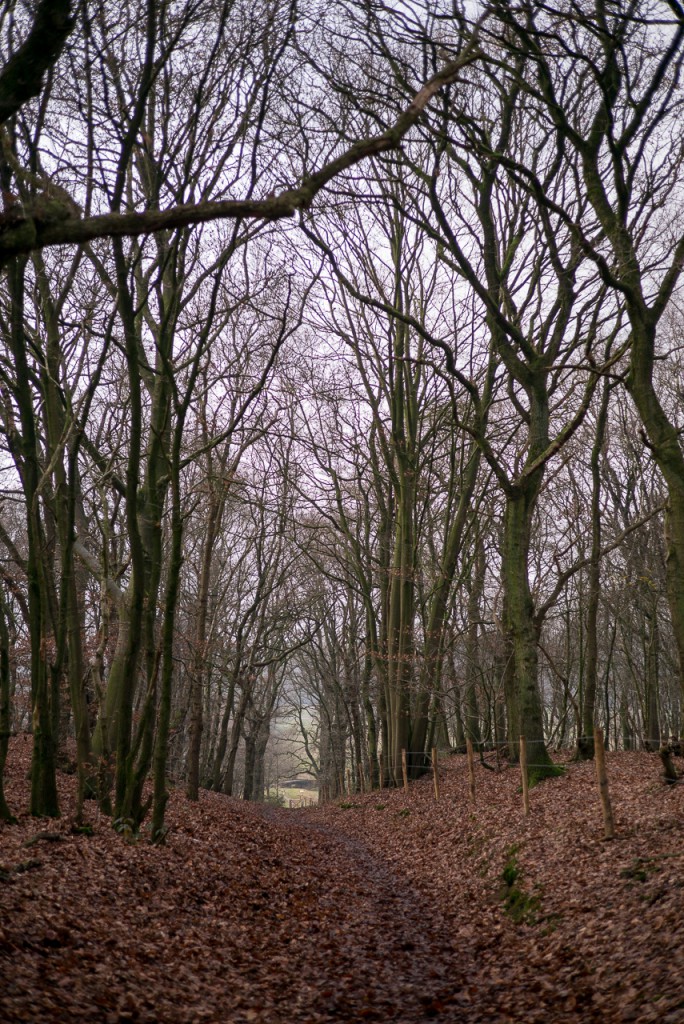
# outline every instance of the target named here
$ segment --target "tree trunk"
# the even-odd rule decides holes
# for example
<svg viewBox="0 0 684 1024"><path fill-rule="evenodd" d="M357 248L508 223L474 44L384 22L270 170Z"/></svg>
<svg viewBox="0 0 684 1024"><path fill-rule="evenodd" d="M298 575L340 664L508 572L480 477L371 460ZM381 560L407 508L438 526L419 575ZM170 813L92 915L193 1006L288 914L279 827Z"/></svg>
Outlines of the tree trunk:
<svg viewBox="0 0 684 1024"><path fill-rule="evenodd" d="M596 702L598 686L598 615L601 589L600 562L602 527L600 459L603 448L608 411L610 389L607 380L604 385L590 461L592 478L591 519L592 534L590 560L588 569L586 642L584 668L584 691L581 709L581 734L578 738L577 757L582 760L594 758L594 732L596 725Z"/></svg>
<svg viewBox="0 0 684 1024"><path fill-rule="evenodd" d="M480 448L473 444L460 485L461 491L457 511L446 537L438 581L431 597L425 641L425 650L419 683L419 692L411 735L411 745L415 752L427 751L428 710L433 694L439 690L443 666L444 632L455 575L462 550L464 532L472 513L471 505L476 486L481 458ZM484 432L484 419L488 415L489 405L488 401L489 389L488 385L483 407L486 411L478 429Z"/></svg>
<svg viewBox="0 0 684 1024"><path fill-rule="evenodd" d="M366 746L367 756L367 772L370 788L374 789L378 787L380 781L379 776L377 724L370 691L373 672L373 662L368 637L366 643L362 684L362 694L366 720L367 742Z"/></svg>
<svg viewBox="0 0 684 1024"><path fill-rule="evenodd" d="M244 734L245 748L244 773L243 796L244 800L249 801L253 799L254 774L255 765L256 749L255 739L251 732Z"/></svg>
<svg viewBox="0 0 684 1024"><path fill-rule="evenodd" d="M250 690L250 681L246 676L243 680L243 692L238 706L235 712L231 729L231 735L226 766L222 784L219 788L225 795L233 795L234 775L236 761L240 738L243 732L243 726L246 713L251 697ZM216 780L217 768L220 776L220 764L216 762L214 779Z"/></svg>
<svg viewBox="0 0 684 1024"><path fill-rule="evenodd" d="M265 757L270 735L270 717L263 717L259 722L255 740L253 783L253 792L252 799L257 802L263 802L265 797Z"/></svg>
<svg viewBox="0 0 684 1024"><path fill-rule="evenodd" d="M31 686L34 742L32 765L30 811L35 816L59 817L59 809L56 782L56 753L53 726L53 696L50 691L47 659L49 644L48 621L48 602L44 542L38 487L41 474L38 453L38 441L30 384L31 377L26 354L24 330L24 277L26 259L20 256L11 262L8 273L11 299L11 319L9 339L16 370L16 386L15 393L21 424L21 435L11 439L12 450L21 478L26 506L29 628L31 651Z"/></svg>
<svg viewBox="0 0 684 1024"><path fill-rule="evenodd" d="M658 710L659 682L659 638L658 615L658 603L655 599L647 616L648 628L645 637L644 659L645 663L644 724L644 749L654 752L660 749L661 744L659 714Z"/></svg>
<svg viewBox="0 0 684 1024"><path fill-rule="evenodd" d="M213 764L210 773L210 788L217 792L221 789L222 772L221 772L228 742L228 725L233 709L236 681L233 674L230 681L224 710L218 728L218 733L216 745L213 755Z"/></svg>
<svg viewBox="0 0 684 1024"><path fill-rule="evenodd" d="M190 672L190 697L189 701L190 717L187 779L186 794L189 800L197 800L200 780L200 757L203 727L203 691L207 643L206 630L214 546L219 525L224 501L223 496L215 492L219 485L210 479L210 501L205 534L203 541L202 559L197 604L194 643L194 652Z"/></svg>
<svg viewBox="0 0 684 1024"><path fill-rule="evenodd" d="M653 372L656 338L656 326L650 319L637 314L641 311L630 310L632 325L632 343L630 369L627 384L643 423L653 456L667 483L669 499L665 517L667 591L679 662L680 690L684 703L684 458L676 425L670 422L656 394L653 379Z"/></svg>
<svg viewBox="0 0 684 1024"><path fill-rule="evenodd" d="M516 487L506 496L502 558L502 572L504 595L504 624L512 671L506 671L506 698L509 734L509 746L512 759L517 760L518 752L516 737L524 736L527 741L531 764L530 778L533 782L553 773L553 764L546 750L544 739L542 706L538 685L537 629L534 619L534 607L529 585L528 566L532 507L527 489Z"/></svg>
<svg viewBox="0 0 684 1024"><path fill-rule="evenodd" d="M465 734L472 742L475 748L479 750L481 743L480 719L477 696L477 683L480 675L479 650L479 623L482 613L481 605L485 587L485 551L482 539L478 534L475 541L474 567L472 572L468 600L468 629L466 638L465 697Z"/></svg>
<svg viewBox="0 0 684 1024"><path fill-rule="evenodd" d="M0 589L0 820L12 823L17 822L6 801L4 790L4 771L11 732L11 714L10 691L11 678L10 665L10 641L7 617L7 608L3 594Z"/></svg>
<svg viewBox="0 0 684 1024"><path fill-rule="evenodd" d="M154 755L154 794L151 827L151 838L154 843L164 838L164 817L169 795L166 784L166 777L171 713L176 609L180 587L180 576L183 558L182 553L183 529L180 488L180 449L183 425L181 420L177 425L174 441L171 469L172 477L172 520L171 553L169 562L164 615L162 646L162 672L159 717Z"/></svg>

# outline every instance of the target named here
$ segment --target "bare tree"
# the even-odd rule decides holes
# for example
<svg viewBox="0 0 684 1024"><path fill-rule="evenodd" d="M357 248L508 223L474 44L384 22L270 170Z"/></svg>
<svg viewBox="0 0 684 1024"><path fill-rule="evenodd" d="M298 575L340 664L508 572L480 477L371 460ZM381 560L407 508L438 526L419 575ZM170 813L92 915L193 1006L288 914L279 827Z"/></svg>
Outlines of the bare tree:
<svg viewBox="0 0 684 1024"><path fill-rule="evenodd" d="M255 195L249 181L235 181L242 198L192 199L165 207L142 203L142 209L123 210L121 184L103 196L106 209L99 213L79 209L79 188L73 194L63 187L59 179L70 171L69 154L57 158L44 183L45 197L9 205L4 214L4 229L0 234L0 264L13 256L47 246L82 244L96 239L143 235L223 219L281 220L309 207L319 192L340 173L375 154L396 148L443 86L457 79L463 67L478 57L477 41L464 38L461 50L436 73L429 76L398 116L370 137L360 137L340 153L313 167L307 163L300 170L299 181L276 185L276 195ZM136 6L124 8L131 32L124 33L129 49L124 60L137 61L138 81L129 114L121 107L124 64L118 61L101 63L108 97L114 97L112 109L107 98L103 108L110 137L120 138L122 145L117 171L118 183L138 147L145 144L143 112L157 83L170 72L173 54L198 21L213 30L215 51L233 45L250 58L266 56L265 66L246 78L257 82L257 99L244 110L256 161L261 137L278 138L279 131L266 132L269 90L278 64L293 50L296 20L294 7L260 3L235 11L227 0L209 0L203 5L186 3L172 7L150 1L143 12ZM3 121L8 121L37 97L42 122L57 104L49 91L57 73L63 73L67 57L76 66L90 66L92 54L103 55L105 45L96 38L99 27L105 40L113 16L120 22L121 7L103 8L96 18L83 6L75 16L69 0L42 0L32 26L26 26L23 41L5 37L5 64L0 76ZM20 185L32 180L30 165L18 154L4 165L4 187L7 193L13 176ZM200 73L197 96L202 103L208 82ZM264 161L267 166L276 155L272 150ZM193 156L191 165L196 172L200 167ZM139 48L134 45L132 35L138 36ZM69 38L69 52L63 50Z"/></svg>
<svg viewBox="0 0 684 1024"><path fill-rule="evenodd" d="M498 60L502 57L531 108L535 109L553 134L558 158L587 197L588 205L575 210L564 196L547 197L542 180L533 168L516 163L512 171L552 214L560 219L621 306L629 322L630 364L626 385L639 412L647 442L667 484L669 497L666 522L669 603L679 651L680 675L684 686L684 458L677 426L661 400L656 381L656 361L666 355L667 337L663 329L664 317L677 292L682 271L684 247L679 199L682 171L681 120L681 75L684 58L684 10L679 3L656 2L645 12L620 4L608 9L601 4L560 5L556 10L493 4L499 28L491 27Z"/></svg>

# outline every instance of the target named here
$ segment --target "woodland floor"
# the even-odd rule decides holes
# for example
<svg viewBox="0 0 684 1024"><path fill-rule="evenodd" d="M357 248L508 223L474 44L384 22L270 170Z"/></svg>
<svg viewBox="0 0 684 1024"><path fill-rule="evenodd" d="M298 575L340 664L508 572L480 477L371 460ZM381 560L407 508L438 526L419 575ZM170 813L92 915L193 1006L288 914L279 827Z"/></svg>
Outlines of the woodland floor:
<svg viewBox="0 0 684 1024"><path fill-rule="evenodd" d="M604 843L592 764L571 764L565 776L532 789L530 817L523 819L517 769L505 766L499 774L478 767L476 804L469 804L465 758L442 760L440 801L435 801L429 777L412 785L409 797L398 791L368 794L312 810L271 810L205 792L195 806L175 792L168 808L169 835L165 847L125 842L89 804L93 835L74 835L68 813L73 805L73 776L59 777L64 818L53 823L25 816L30 739L14 739L5 790L20 823L0 826L0 1022L88 1022L315 1024L330 1021L544 1022L550 1024L600 1022L684 1023L684 785L664 786L656 755L608 753L607 764L617 832L614 842ZM506 908L504 870L507 864L523 920L516 923Z"/></svg>

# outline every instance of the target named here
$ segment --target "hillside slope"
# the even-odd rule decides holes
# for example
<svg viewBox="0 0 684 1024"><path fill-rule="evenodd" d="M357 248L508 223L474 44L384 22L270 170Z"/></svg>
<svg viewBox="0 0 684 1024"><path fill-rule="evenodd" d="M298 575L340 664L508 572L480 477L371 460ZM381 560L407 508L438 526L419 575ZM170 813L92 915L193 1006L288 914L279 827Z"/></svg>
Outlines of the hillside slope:
<svg viewBox="0 0 684 1024"><path fill-rule="evenodd" d="M684 899L684 787L661 784L658 759L646 754L611 754L607 761L617 825L616 841L604 844L592 765L571 765L566 776L532 790L530 818L522 818L517 770L478 771L476 804L469 805L464 758L442 761L440 801L435 802L429 778L412 785L410 795L386 791L307 811L272 811L205 792L196 806L174 793L167 818L171 829L166 846L154 849L144 839L128 845L92 807L93 836L73 834L68 816L73 777L59 779L65 816L57 824L23 817L17 826L0 826L0 1020L14 1021L262 1022L387 1021L542 1022L684 1022L684 950L680 934ZM13 809L25 807L30 740L13 740L7 792Z"/></svg>

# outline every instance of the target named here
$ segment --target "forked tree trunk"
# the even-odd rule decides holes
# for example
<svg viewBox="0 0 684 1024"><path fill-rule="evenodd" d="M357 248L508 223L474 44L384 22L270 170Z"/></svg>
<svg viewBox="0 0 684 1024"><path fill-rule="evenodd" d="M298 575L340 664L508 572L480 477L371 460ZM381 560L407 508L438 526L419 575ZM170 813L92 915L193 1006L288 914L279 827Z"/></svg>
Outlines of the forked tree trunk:
<svg viewBox="0 0 684 1024"><path fill-rule="evenodd" d="M236 683L236 678L233 673L230 682L226 702L217 731L217 736L211 769L210 788L217 792L221 789L222 773L222 768L228 743L228 726L233 709Z"/></svg>
<svg viewBox="0 0 684 1024"><path fill-rule="evenodd" d="M230 743L224 776L222 784L214 787L220 789L225 795L233 795L235 765L241 736L243 732L244 720L251 696L250 691L250 680L245 677L243 681L243 692L238 706L235 712L231 729ZM221 764L217 761L215 768L214 781L220 776Z"/></svg>

